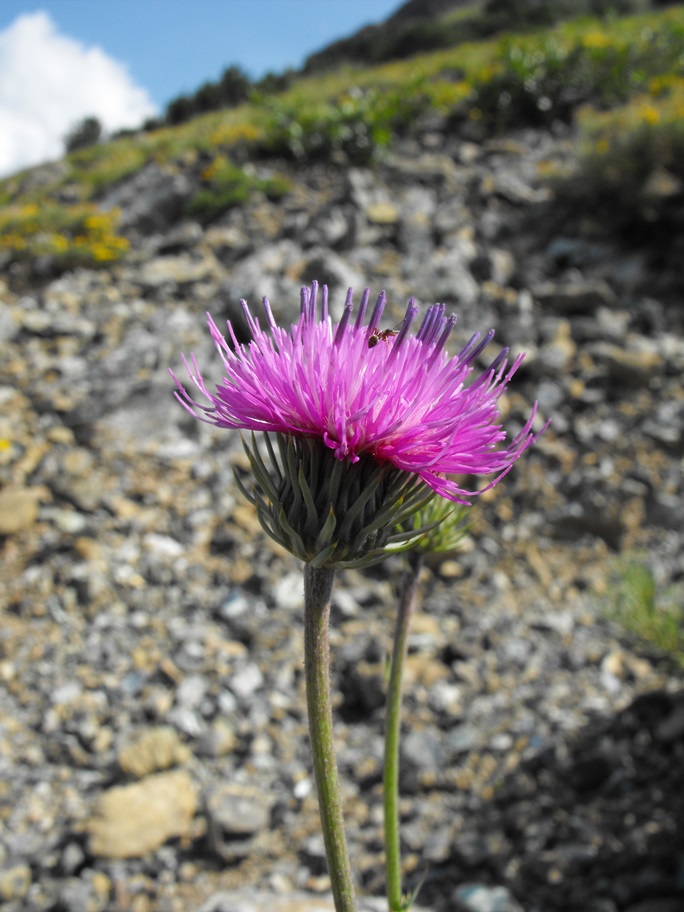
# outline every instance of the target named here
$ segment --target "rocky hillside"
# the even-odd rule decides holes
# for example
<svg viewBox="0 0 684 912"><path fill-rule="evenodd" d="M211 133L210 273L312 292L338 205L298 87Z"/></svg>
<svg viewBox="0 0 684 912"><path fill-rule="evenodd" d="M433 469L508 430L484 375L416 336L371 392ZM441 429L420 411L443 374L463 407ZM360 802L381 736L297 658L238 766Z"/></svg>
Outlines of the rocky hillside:
<svg viewBox="0 0 684 912"><path fill-rule="evenodd" d="M237 912L331 909L308 755L302 673L302 592L298 563L265 538L234 484L231 467L242 460L239 436L198 425L174 402L168 368L181 369L180 354L194 352L208 376L221 377L203 314L240 321L239 299L269 297L278 319L295 319L300 286L316 279L329 285L339 313L348 286L388 291L391 326L412 294L423 304L443 301L460 315L457 345L476 331L496 327L496 344L528 352L506 402L506 424L515 433L534 399L552 427L498 488L480 500L466 549L433 562L423 581L423 602L410 643L402 774L405 857L409 884L427 874L419 901L434 912L483 909L531 912L676 912L684 896L684 808L680 781L684 752L684 703L676 665L608 619L621 593L624 562L642 561L656 580L658 602L682 591L684 548L682 496L684 328L680 266L661 244L603 233L595 214L560 202L540 175L566 166L573 155L569 129L515 131L494 139L452 131L447 120L432 116L372 168L263 162L252 165L255 178L286 174L291 190L277 203L259 194L207 226L177 216L192 188L182 172L152 162L102 195L100 206L119 206L130 249L116 264L41 278L39 268L0 284L0 608L0 898L8 911ZM362 894L382 897L381 782L383 671L402 563L398 558L368 573L340 573L335 605L333 647L340 758L354 865Z"/></svg>
<svg viewBox="0 0 684 912"><path fill-rule="evenodd" d="M348 64L369 64L412 57L422 52L445 48L507 32L518 32L582 16L598 16L613 17L671 5L671 0L407 0L383 22L365 26L355 33L335 41L309 56L305 61L304 72L323 72Z"/></svg>

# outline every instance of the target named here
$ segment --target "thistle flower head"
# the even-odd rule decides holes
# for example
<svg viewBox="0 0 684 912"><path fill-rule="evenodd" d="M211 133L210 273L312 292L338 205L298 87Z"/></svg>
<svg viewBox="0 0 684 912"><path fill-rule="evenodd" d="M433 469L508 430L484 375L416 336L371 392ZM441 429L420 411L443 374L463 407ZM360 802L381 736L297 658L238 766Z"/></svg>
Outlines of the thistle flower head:
<svg viewBox="0 0 684 912"><path fill-rule="evenodd" d="M194 417L219 427L268 432L297 441L289 455L283 450L280 471L268 493L262 488L256 499L263 525L283 531L279 485L287 475L291 500L305 502L301 482L304 459L309 473L319 461L316 453L325 455L328 474L337 462L343 464L345 479L351 467L358 464L358 473L384 472L375 509L381 512L398 497L393 510L404 509L406 497L418 510L426 498L414 498L416 481L422 481L427 495L435 493L457 503L469 503L476 491L466 489L452 476L477 475L493 476L483 490L496 484L537 437L532 430L536 404L522 430L508 443L499 419L498 400L521 363L523 354L509 362L506 349L474 380L475 363L493 337L493 330L481 338L476 333L456 356L450 356L445 349L457 317L446 315L443 303L429 307L417 332L412 331L419 309L411 298L404 319L395 331L379 329L386 300L383 292L368 315L370 294L366 289L355 314L350 289L340 321L334 324L329 314L327 288L314 285L302 290L300 319L288 329L277 326L266 298L263 302L266 330L262 328L243 300L242 306L253 340L242 345L228 322L229 343L209 315L210 331L223 362L225 376L213 393L208 390L195 358L183 360L193 384L206 402L196 401L175 376L177 398ZM321 512L317 536L337 504L324 502L330 493L319 487L312 498ZM310 521L306 554L323 552L312 540ZM413 482L406 492L397 494L396 479ZM273 515L264 523L263 504L269 502ZM356 511L369 523L368 502ZM350 541L344 561L354 560ZM335 525L339 530L345 517L335 514ZM364 538L357 528L354 538L356 545ZM336 540L333 534L325 548L329 550ZM258 459L252 446L252 469ZM396 527L398 521L389 517L389 527Z"/></svg>

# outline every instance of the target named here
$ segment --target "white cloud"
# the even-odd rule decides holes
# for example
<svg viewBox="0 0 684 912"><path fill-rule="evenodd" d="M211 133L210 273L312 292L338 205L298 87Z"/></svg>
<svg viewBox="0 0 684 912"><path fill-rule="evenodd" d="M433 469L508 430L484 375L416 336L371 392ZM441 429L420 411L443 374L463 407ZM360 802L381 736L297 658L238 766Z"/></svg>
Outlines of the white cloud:
<svg viewBox="0 0 684 912"><path fill-rule="evenodd" d="M18 17L9 27L0 33L0 175L6 175L25 167L59 157L63 154L65 134L85 116L96 116L107 131L138 125L146 118L154 114L155 109L146 91L133 82L125 67L96 47L88 48L72 38L59 33L48 13L40 11Z"/></svg>

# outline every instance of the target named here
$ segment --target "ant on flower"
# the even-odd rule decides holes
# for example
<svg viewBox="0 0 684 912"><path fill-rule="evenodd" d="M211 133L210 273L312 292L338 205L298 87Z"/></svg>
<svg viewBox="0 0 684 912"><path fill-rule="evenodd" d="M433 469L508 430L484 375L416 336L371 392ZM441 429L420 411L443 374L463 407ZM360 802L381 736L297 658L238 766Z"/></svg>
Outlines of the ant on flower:
<svg viewBox="0 0 684 912"><path fill-rule="evenodd" d="M402 321L392 329L380 330L376 327L373 327L370 332L368 339L368 348L374 348L381 340L388 344L391 337L398 335L399 330L404 321Z"/></svg>

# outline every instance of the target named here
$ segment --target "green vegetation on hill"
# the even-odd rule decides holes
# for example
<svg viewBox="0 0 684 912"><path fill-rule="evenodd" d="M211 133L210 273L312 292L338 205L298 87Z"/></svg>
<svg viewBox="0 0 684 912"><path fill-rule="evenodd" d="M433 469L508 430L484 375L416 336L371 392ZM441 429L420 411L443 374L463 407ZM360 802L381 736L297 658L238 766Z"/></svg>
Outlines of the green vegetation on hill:
<svg viewBox="0 0 684 912"><path fill-rule="evenodd" d="M552 26L564 20L585 16L612 17L644 12L668 5L667 0L574 0L410 0L381 25L369 26L351 36L337 41L309 57L304 65L307 73L328 71L347 64L375 65L392 60L405 59L425 52L453 47L466 42L481 41L506 32L522 33L531 30Z"/></svg>
<svg viewBox="0 0 684 912"><path fill-rule="evenodd" d="M277 200L288 192L288 183L284 178L274 177L263 179L256 178L232 163L224 155L218 155L200 174L200 187L187 207L187 214L203 223L211 222L230 208L245 203L253 192L262 192L268 199Z"/></svg>
<svg viewBox="0 0 684 912"><path fill-rule="evenodd" d="M527 125L547 125L558 119L576 122L580 129L579 168L567 180L577 200L585 193L617 200L624 219L658 216L658 206L668 204L681 193L684 168L684 5L676 4L662 11L635 15L571 19L551 27L500 36L369 67L345 65L334 71L296 78L285 91L272 92L266 83L244 102L179 123L75 150L57 168L28 171L0 182L0 263L49 255L59 270L80 263L110 262L124 254L129 242L117 232L117 212L101 212L97 204L107 190L149 163L184 171L197 190L185 213L207 223L257 192L276 199L288 191L285 178L261 180L245 163L271 158L368 165L390 148L395 137L420 128L422 115L441 114L451 132L478 130L480 135ZM474 4L462 4L451 15L473 13ZM533 0L521 0L510 7L533 9ZM228 82L234 89L238 81L234 72ZM497 4L488 3L490 15Z"/></svg>

